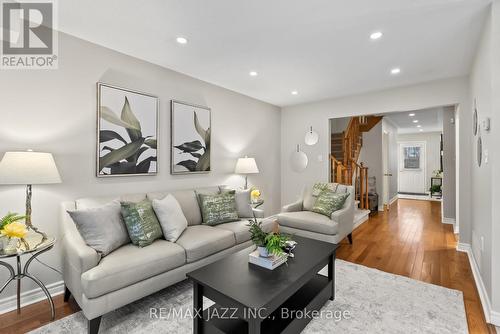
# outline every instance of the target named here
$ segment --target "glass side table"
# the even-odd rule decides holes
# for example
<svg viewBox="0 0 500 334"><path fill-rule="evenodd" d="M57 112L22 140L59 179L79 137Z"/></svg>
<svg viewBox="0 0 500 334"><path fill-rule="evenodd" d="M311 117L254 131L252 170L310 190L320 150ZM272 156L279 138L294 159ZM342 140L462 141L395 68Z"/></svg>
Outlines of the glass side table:
<svg viewBox="0 0 500 334"><path fill-rule="evenodd" d="M37 278L29 272L29 267L33 260L39 255L52 249L56 241L55 237L49 237L44 240L41 235L34 233L28 233L25 239L24 237L25 242L21 242L16 248L0 250L0 266L4 266L10 273L10 277L0 288L0 295L8 285L13 281L17 281L17 313L20 313L20 303L21 281L24 277L30 279L40 287L46 296L50 304L52 320L55 320L55 310L53 301L51 296L44 284ZM2 261L7 258L11 258L16 256L17 268L17 273L9 263ZM22 268L21 255L31 255L24 265Z"/></svg>

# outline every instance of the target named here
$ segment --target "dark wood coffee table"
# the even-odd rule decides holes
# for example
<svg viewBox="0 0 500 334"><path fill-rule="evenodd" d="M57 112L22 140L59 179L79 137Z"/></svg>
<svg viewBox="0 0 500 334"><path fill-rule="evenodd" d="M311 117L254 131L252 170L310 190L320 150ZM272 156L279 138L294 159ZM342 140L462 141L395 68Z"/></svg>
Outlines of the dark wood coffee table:
<svg viewBox="0 0 500 334"><path fill-rule="evenodd" d="M194 334L209 333L249 333L253 334L270 333L300 333L313 317L300 315L296 311L314 311L320 309L328 299L334 300L334 273L335 253L338 246L330 243L299 237L293 237L298 243L294 252L295 258L289 258L288 263L273 270L268 270L248 263L248 251L241 251L187 274L193 282L194 295L194 325L193 330ZM203 295L216 304L203 311ZM317 273L328 264L328 278Z"/></svg>

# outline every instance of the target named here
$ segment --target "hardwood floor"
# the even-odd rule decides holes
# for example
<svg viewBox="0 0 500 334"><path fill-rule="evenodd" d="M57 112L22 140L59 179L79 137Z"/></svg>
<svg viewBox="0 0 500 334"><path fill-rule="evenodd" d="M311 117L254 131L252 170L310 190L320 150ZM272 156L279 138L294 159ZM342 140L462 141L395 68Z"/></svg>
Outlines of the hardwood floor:
<svg viewBox="0 0 500 334"><path fill-rule="evenodd" d="M466 254L455 250L457 242L451 226L440 223L440 202L409 200L398 200L388 213L378 213L353 232L354 245L349 245L345 239L337 254L338 258L388 272L462 291L464 295L468 324L470 333L496 333L493 326L486 324L470 266ZM14 311L0 316L0 333L13 334L24 333L50 322L50 314L47 302L41 302L23 308L20 316ZM69 303L63 303L63 295L54 298L56 306L56 318L59 319L78 311L78 307L72 298Z"/></svg>
<svg viewBox="0 0 500 334"><path fill-rule="evenodd" d="M344 240L337 254L337 258L385 271L453 289L463 291L468 324L470 333L496 333L494 326L486 323L471 269L466 253L456 251L457 241L453 232L452 225L441 223L441 202L399 199L391 208L389 212L379 212L371 216L369 220L353 232L354 244L350 245Z"/></svg>

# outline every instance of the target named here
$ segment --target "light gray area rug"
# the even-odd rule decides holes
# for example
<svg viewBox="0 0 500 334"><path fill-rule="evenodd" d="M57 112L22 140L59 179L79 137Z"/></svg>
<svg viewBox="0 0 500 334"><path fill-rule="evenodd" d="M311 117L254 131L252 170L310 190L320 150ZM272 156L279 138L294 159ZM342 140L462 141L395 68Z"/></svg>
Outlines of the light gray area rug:
<svg viewBox="0 0 500 334"><path fill-rule="evenodd" d="M437 286L343 261L336 259L336 301L328 301L322 309L322 317L313 319L302 333L454 333L468 333L465 311L462 292ZM192 333L192 319L188 317L175 317L168 311L174 309L189 312L192 306L192 286L187 280L103 316L99 333L156 333L185 334ZM79 312L35 330L30 333L86 333L86 321L82 313ZM151 312L158 316L151 317ZM324 268L321 273L327 274Z"/></svg>

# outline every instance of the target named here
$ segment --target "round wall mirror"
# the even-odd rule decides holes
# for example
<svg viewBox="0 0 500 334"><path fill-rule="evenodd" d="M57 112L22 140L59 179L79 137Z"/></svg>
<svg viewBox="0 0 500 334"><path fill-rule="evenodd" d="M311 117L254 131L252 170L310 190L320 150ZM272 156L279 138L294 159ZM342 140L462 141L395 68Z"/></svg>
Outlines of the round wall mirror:
<svg viewBox="0 0 500 334"><path fill-rule="evenodd" d="M481 167L482 161L482 140L480 135L477 140L477 158L478 166Z"/></svg>
<svg viewBox="0 0 500 334"><path fill-rule="evenodd" d="M473 121L473 134L476 135L477 135L478 129L478 116L476 100L474 100L474 104Z"/></svg>
<svg viewBox="0 0 500 334"><path fill-rule="evenodd" d="M299 145L297 145L297 149L291 154L290 161L292 170L296 172L301 172L305 170L308 164L308 158L306 154L304 152L300 151L300 149Z"/></svg>
<svg viewBox="0 0 500 334"><path fill-rule="evenodd" d="M309 131L306 133L305 138L305 144L310 146L314 145L318 142L319 138L319 137L318 133L313 130L312 126L311 126Z"/></svg>

